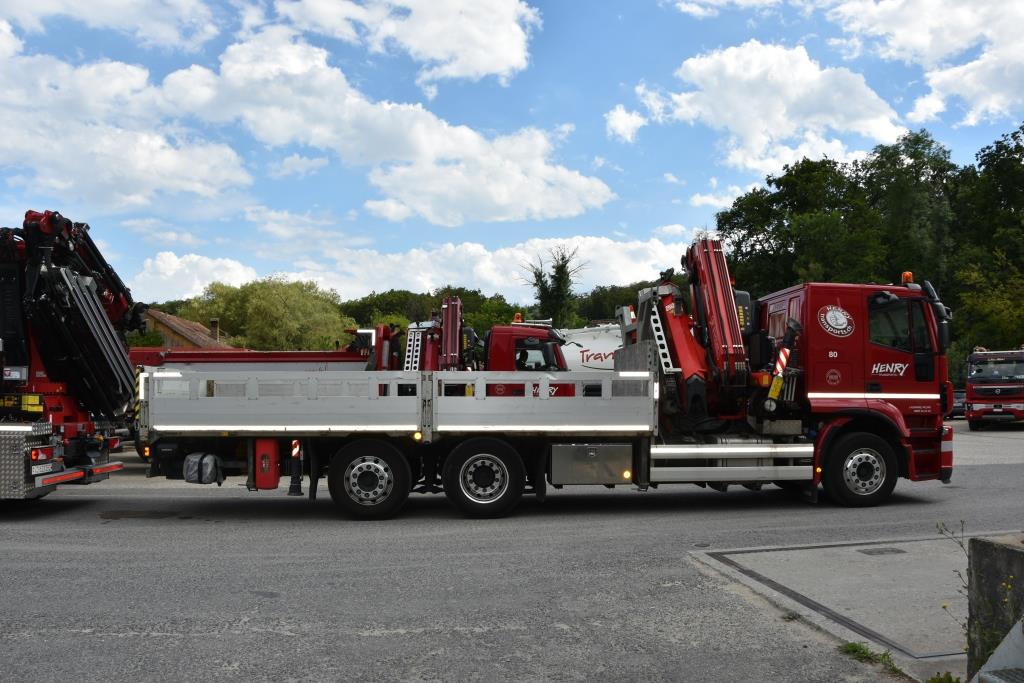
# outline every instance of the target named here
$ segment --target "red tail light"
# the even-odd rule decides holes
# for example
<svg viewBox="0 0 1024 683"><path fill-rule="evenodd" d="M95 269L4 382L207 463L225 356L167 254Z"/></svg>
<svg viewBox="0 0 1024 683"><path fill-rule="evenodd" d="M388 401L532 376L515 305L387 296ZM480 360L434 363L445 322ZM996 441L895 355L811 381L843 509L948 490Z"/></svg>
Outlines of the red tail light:
<svg viewBox="0 0 1024 683"><path fill-rule="evenodd" d="M31 449L30 456L31 461L45 461L53 459L53 447L42 447L40 448L35 448Z"/></svg>

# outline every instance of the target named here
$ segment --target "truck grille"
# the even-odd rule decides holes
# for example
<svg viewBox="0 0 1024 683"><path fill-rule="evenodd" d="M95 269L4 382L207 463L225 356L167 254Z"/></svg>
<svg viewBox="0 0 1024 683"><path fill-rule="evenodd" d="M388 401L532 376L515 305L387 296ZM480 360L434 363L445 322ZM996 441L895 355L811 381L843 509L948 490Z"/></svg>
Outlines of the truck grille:
<svg viewBox="0 0 1024 683"><path fill-rule="evenodd" d="M1024 392L1024 386L1017 386L1009 387L1003 386L995 387L973 386L973 393L978 396L986 396L1015 397Z"/></svg>

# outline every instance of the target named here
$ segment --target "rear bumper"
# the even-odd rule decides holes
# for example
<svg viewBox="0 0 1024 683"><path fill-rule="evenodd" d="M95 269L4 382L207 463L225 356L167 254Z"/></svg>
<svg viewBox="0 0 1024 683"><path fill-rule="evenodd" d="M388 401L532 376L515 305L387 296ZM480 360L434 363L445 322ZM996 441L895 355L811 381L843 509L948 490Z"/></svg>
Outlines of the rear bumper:
<svg viewBox="0 0 1024 683"><path fill-rule="evenodd" d="M71 468L58 472L40 475L35 477L35 487L39 489L64 484L86 484L107 479L111 473L122 470L124 466L122 462L117 461Z"/></svg>

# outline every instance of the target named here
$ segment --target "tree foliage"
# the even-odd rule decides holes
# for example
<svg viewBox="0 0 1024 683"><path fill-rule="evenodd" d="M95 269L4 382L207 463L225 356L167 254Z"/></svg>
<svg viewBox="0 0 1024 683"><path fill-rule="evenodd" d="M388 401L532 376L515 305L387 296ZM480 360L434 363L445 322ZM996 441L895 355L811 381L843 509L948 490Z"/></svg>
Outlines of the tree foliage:
<svg viewBox="0 0 1024 683"><path fill-rule="evenodd" d="M893 282L907 269L936 286L945 303L955 308L954 337L959 340L950 353L959 353L977 343L990 348L1016 347L1024 341L1024 322L1015 300L1024 270L1024 130L1023 126L978 151L975 164L959 168L951 161L949 151L924 131L908 132L892 145L879 145L864 159L847 165L830 160L798 162L767 178L766 186L739 196L730 208L717 214L718 231L730 247L731 269L739 282L758 296L804 281Z"/></svg>
<svg viewBox="0 0 1024 683"><path fill-rule="evenodd" d="M539 255L535 263L524 264L535 291L538 304L539 314L542 319L550 318L554 327L571 327L582 323L575 312L575 299L573 295L573 286L584 265L578 261L576 248L571 250L564 246L558 246L549 251L550 263L546 265Z"/></svg>
<svg viewBox="0 0 1024 683"><path fill-rule="evenodd" d="M337 293L332 290L323 290L313 282L289 282L277 277L270 277L235 287L219 283L210 284L203 293L180 308L178 315L205 324L212 318L218 318L223 331L231 334L235 343L257 350L299 350L332 349L338 344L346 345L352 336L344 330L355 327L355 320L342 315Z"/></svg>

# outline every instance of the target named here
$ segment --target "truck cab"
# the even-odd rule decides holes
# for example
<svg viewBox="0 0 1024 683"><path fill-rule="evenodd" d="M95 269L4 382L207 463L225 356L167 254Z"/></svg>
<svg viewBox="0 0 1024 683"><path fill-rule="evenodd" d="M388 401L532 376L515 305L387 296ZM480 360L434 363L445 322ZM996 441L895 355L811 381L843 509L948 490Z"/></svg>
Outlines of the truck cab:
<svg viewBox="0 0 1024 683"><path fill-rule="evenodd" d="M985 351L979 350L969 354L965 403L965 413L970 430L979 430L985 423L1024 421L1024 350L996 351Z"/></svg>
<svg viewBox="0 0 1024 683"><path fill-rule="evenodd" d="M802 412L822 426L817 431L822 452L832 434L851 428L883 436L896 447L899 472L912 480L948 479L952 466L936 447L937 435L943 433L944 416L952 409L952 385L947 378L948 313L926 282L925 288L910 282L898 285L864 285L812 283L790 288L760 299L761 328L771 338L781 338L790 319L798 321L801 331L793 349L782 399L795 413Z"/></svg>
<svg viewBox="0 0 1024 683"><path fill-rule="evenodd" d="M565 341L557 331L550 327L514 324L493 327L484 337L484 351L483 364L485 369L495 371L513 371L520 370L543 371L566 371L566 362L561 348Z"/></svg>

